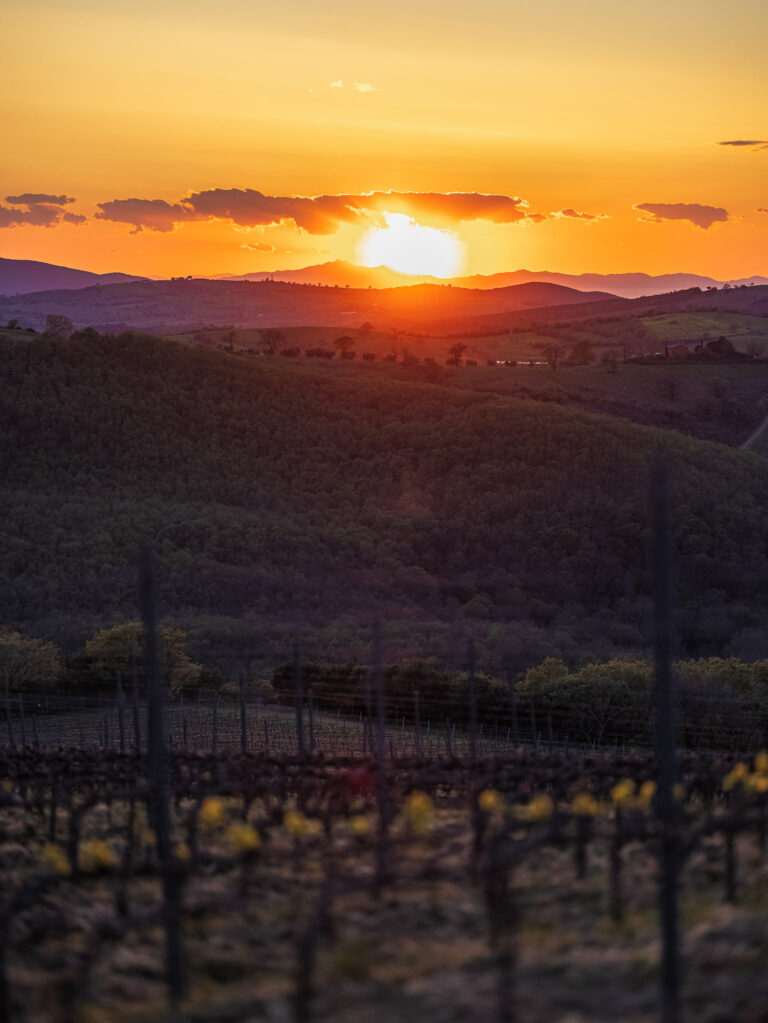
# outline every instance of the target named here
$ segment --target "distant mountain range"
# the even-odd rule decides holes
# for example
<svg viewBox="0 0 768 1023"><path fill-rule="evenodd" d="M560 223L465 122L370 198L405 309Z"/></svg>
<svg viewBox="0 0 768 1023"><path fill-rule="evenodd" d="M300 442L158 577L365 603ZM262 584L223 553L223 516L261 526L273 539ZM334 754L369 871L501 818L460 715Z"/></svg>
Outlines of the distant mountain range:
<svg viewBox="0 0 768 1023"><path fill-rule="evenodd" d="M38 261L0 258L0 295L10 296L49 290L70 290L86 288L94 285L124 283L145 280L147 278L118 272L102 274L50 264Z"/></svg>
<svg viewBox="0 0 768 1023"><path fill-rule="evenodd" d="M725 282L710 277L685 273L678 273L653 276L644 273L598 274L587 273L576 275L546 271L517 270L487 275L476 275L449 279L401 274L385 266L371 268L359 266L342 260L336 260L295 270L265 271L242 275L216 275L216 279L240 281L256 281L271 280L291 283L312 284L360 288L388 288L427 283L485 290L529 283L547 283L560 285L580 291L603 291L619 297L632 298L668 293L692 288L722 287L724 283L735 285L768 285L768 277L755 276Z"/></svg>
<svg viewBox="0 0 768 1023"><path fill-rule="evenodd" d="M335 260L293 270L261 271L242 275L216 274L195 279L240 282L256 282L272 280L277 282L363 289L385 289L427 284L483 290L489 290L530 283L554 284L581 292L601 292L625 298L657 295L697 287L704 289L724 285L768 285L768 277L756 275L727 282L696 274L677 273L654 276L642 273L604 274L587 273L576 275L547 271L514 270L492 274L443 279L430 276L402 274L386 266L364 267L342 260ZM74 290L99 285L144 281L150 278L120 273L101 274L35 261L0 258L0 295L10 296L53 290Z"/></svg>

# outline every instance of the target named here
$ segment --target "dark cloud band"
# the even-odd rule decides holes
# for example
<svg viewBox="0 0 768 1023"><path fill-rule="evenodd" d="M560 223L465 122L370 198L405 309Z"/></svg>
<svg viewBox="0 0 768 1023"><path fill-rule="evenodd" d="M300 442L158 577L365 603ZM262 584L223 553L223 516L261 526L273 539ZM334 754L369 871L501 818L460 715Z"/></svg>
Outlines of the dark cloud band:
<svg viewBox="0 0 768 1023"><path fill-rule="evenodd" d="M272 196L253 189L217 189L193 192L178 203L169 203L164 200L118 199L100 203L96 218L133 225L134 230L171 231L177 223L193 220L227 220L241 227L262 227L292 221L298 228L311 234L324 235L335 233L342 223L364 223L379 220L382 212L404 213L429 226L446 227L463 221L484 220L496 223L537 222L547 218L542 214L531 213L525 200L515 196L454 192L392 192L376 191L368 193L312 196Z"/></svg>
<svg viewBox="0 0 768 1023"><path fill-rule="evenodd" d="M642 213L641 220L653 223L661 223L667 221L687 221L704 230L708 229L715 223L729 221L728 211L722 208L692 203L639 203L633 208Z"/></svg>

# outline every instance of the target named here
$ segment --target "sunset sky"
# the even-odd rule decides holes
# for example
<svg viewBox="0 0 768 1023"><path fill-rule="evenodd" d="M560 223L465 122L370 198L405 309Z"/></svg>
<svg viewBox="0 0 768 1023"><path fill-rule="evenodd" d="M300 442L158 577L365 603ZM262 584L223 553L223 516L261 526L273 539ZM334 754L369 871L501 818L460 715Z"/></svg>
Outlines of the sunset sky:
<svg viewBox="0 0 768 1023"><path fill-rule="evenodd" d="M253 271L301 266L339 258L362 262L373 233L394 215L449 234L461 274L529 268L569 272L690 271L726 278L768 273L768 6L764 0L580 0L422 0L291 0L108 0L7 0L3 6L2 112L4 157L0 169L0 256L48 261L102 272L116 270L160 276Z"/></svg>

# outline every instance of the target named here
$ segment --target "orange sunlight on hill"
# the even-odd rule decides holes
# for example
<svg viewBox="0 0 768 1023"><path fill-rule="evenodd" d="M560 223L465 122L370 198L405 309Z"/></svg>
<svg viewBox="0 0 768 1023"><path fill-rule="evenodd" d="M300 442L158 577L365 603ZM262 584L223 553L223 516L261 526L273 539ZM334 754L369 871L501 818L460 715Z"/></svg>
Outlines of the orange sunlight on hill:
<svg viewBox="0 0 768 1023"><path fill-rule="evenodd" d="M360 242L358 257L362 266L375 267L383 265L399 272L418 275L428 275L444 278L455 276L462 270L464 261L464 247L456 236L447 231L421 225L405 214L383 212L386 227L374 227L367 231Z"/></svg>

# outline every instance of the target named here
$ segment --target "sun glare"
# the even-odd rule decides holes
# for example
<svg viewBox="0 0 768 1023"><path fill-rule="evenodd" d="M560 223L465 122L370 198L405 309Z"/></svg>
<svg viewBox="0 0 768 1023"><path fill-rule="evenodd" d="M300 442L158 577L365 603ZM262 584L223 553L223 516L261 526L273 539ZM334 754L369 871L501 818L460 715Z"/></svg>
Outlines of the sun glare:
<svg viewBox="0 0 768 1023"><path fill-rule="evenodd" d="M428 275L443 278L455 276L461 269L463 258L463 245L454 235L446 231L420 225L407 215L383 212L387 227L370 229L360 242L359 257L362 265L372 267L384 265L398 272L417 275Z"/></svg>

